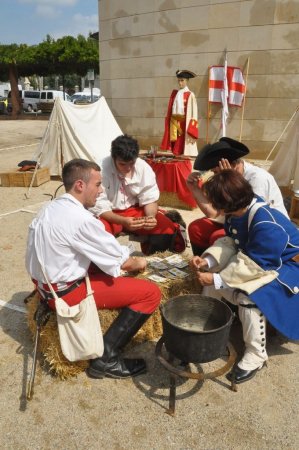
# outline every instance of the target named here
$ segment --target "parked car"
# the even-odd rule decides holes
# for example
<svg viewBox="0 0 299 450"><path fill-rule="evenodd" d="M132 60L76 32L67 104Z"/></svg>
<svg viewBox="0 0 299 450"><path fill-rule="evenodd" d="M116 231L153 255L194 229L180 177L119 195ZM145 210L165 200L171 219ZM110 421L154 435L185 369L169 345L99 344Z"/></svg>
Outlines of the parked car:
<svg viewBox="0 0 299 450"><path fill-rule="evenodd" d="M38 103L40 100L40 96L41 92L37 90L19 90L19 94L22 100L22 106L24 111L28 112L37 111L38 107L37 108ZM11 91L9 91L8 96L8 104L7 108L8 112L12 112L11 95Z"/></svg>
<svg viewBox="0 0 299 450"><path fill-rule="evenodd" d="M84 94L78 95L78 92L71 97L71 101L75 104L87 104L92 103L98 100L99 98L99 96L94 94L92 99L90 94Z"/></svg>
<svg viewBox="0 0 299 450"><path fill-rule="evenodd" d="M42 90L40 96L40 100L41 102L54 103L54 100L59 97L62 99L69 101L70 101L70 96L66 93L62 91L56 90Z"/></svg>
<svg viewBox="0 0 299 450"><path fill-rule="evenodd" d="M74 93L71 97L70 96L71 102L73 102L78 99L84 95L86 95L86 93L82 92L78 92Z"/></svg>
<svg viewBox="0 0 299 450"><path fill-rule="evenodd" d="M70 96L66 93L62 91L54 90L43 90L42 92L41 90L40 100L38 104L38 110L39 108L42 112L46 112L48 113L52 111L54 104L56 98L61 98L62 100L71 101Z"/></svg>

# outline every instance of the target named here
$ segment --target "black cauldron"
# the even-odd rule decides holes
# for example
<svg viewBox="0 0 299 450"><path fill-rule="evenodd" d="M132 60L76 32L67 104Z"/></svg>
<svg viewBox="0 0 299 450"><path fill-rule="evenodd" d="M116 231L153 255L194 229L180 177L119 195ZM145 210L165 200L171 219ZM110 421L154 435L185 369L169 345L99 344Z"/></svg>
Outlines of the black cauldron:
<svg viewBox="0 0 299 450"><path fill-rule="evenodd" d="M160 307L162 319L164 344L168 352L177 358L187 362L200 363L210 362L225 354L226 347L228 342L230 330L234 315L228 305L222 301L217 299L197 294L193 295L184 295L173 298Z"/></svg>

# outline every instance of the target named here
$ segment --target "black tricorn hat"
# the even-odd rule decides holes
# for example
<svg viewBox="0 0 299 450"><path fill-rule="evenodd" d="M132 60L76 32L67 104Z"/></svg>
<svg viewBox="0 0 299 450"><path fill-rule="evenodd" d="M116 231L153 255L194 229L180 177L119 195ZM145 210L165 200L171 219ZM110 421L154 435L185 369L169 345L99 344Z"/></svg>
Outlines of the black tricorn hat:
<svg viewBox="0 0 299 450"><path fill-rule="evenodd" d="M196 74L188 70L177 70L176 72L176 76L177 78L181 78L188 79L193 78L197 76Z"/></svg>
<svg viewBox="0 0 299 450"><path fill-rule="evenodd" d="M194 170L205 171L218 167L220 159L224 158L231 162L248 154L250 149L246 146L240 142L228 137L223 137L217 142L213 144L208 144L203 147L196 158L194 165Z"/></svg>

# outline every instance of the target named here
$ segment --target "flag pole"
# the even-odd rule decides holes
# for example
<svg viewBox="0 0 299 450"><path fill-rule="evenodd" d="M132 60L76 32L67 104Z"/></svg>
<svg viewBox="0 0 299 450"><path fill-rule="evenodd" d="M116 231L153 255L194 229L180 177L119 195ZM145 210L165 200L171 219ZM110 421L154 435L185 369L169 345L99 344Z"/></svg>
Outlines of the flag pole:
<svg viewBox="0 0 299 450"><path fill-rule="evenodd" d="M226 137L226 128L227 120L229 115L228 106L228 91L227 70L227 50L225 50L225 58L223 70L223 88L221 92L222 106L222 115L221 119L222 127L222 137Z"/></svg>
<svg viewBox="0 0 299 450"><path fill-rule="evenodd" d="M208 93L207 110L207 122L206 139L206 143L210 142L209 141L209 133L210 115L210 103L209 99L210 83L210 67L212 66L209 66L208 69Z"/></svg>
<svg viewBox="0 0 299 450"><path fill-rule="evenodd" d="M249 65L250 57L247 58L246 66L247 64L246 70L245 85L244 100L243 98L242 113L241 119L240 132L239 140L241 143L242 139L243 123L244 119L244 115L245 105L247 90L247 85L249 69Z"/></svg>

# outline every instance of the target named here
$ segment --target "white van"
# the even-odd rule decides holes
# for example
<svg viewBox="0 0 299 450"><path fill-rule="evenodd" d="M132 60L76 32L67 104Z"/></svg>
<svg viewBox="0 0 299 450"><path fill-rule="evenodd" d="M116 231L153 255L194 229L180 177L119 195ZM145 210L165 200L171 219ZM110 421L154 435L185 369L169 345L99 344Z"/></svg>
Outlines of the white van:
<svg viewBox="0 0 299 450"><path fill-rule="evenodd" d="M33 91L35 90L29 91L25 90L24 92L23 90L23 109L28 112L37 111L37 104L38 104L40 100L40 96L41 92L39 91Z"/></svg>
<svg viewBox="0 0 299 450"><path fill-rule="evenodd" d="M38 104L40 100L40 96L41 92L40 91L30 90L19 90L19 94L21 98L23 110L28 112L37 111L37 104ZM8 96L8 104L7 108L8 112L11 112L12 108L11 101L11 91L9 91Z"/></svg>
<svg viewBox="0 0 299 450"><path fill-rule="evenodd" d="M70 101L70 96L62 91L56 90L42 90L40 96L40 102L45 103L54 103L55 99L59 97L60 98L65 100Z"/></svg>
<svg viewBox="0 0 299 450"><path fill-rule="evenodd" d="M41 91L40 100L38 105L38 109L43 113L51 113L56 98L61 98L62 100L71 101L70 96L62 91L54 90L43 90Z"/></svg>

